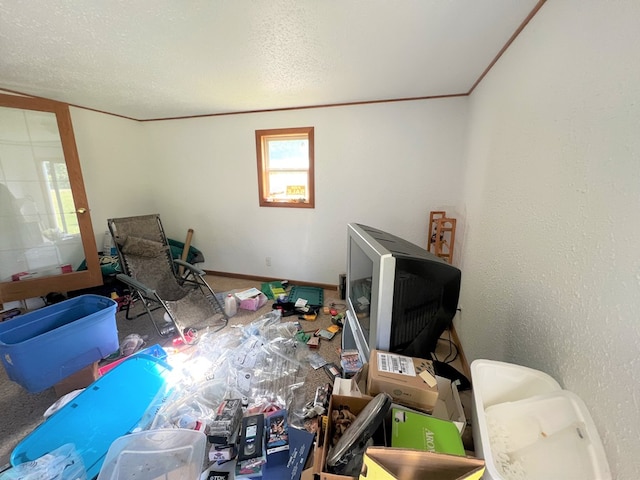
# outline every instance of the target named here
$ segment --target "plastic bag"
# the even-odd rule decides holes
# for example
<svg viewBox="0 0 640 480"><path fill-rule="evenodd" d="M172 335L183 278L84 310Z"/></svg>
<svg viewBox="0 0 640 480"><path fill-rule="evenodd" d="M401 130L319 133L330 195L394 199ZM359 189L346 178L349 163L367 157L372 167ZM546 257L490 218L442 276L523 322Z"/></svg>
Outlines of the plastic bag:
<svg viewBox="0 0 640 480"><path fill-rule="evenodd" d="M280 311L273 310L246 326L239 326L224 334L205 333L200 339L197 349L192 356L179 365L175 365L171 377L172 392L158 411L151 428L191 427L196 421L211 425L221 401L229 399L241 399L248 413L266 413L285 408L289 413L291 425L302 425L304 418L304 403L301 387L310 368L309 358L311 353L306 345L296 340L298 325L293 322L282 323Z"/></svg>
<svg viewBox="0 0 640 480"><path fill-rule="evenodd" d="M144 338L138 334L130 334L125 337L121 343L120 348L122 355L126 357L131 355L141 349L145 342Z"/></svg>
<svg viewBox="0 0 640 480"><path fill-rule="evenodd" d="M73 444L65 444L51 452L33 461L23 463L0 474L0 480L87 480L86 471L81 457Z"/></svg>
<svg viewBox="0 0 640 480"><path fill-rule="evenodd" d="M55 402L44 412L43 417L48 418L49 417L61 409L61 408L72 400L84 390L84 388L78 389L68 393L60 398Z"/></svg>

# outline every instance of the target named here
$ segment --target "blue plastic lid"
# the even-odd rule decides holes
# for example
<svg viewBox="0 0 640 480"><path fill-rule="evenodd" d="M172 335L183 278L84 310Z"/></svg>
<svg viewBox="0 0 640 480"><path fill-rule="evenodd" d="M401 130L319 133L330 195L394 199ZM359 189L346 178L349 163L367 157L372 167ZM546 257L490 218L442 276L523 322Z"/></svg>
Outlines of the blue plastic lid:
<svg viewBox="0 0 640 480"><path fill-rule="evenodd" d="M139 424L148 410L164 398L167 392L167 377L171 367L164 362L152 356L140 354L129 358L101 377L42 424L18 444L11 454L11 464L15 466L38 458L67 443L73 443L80 454L87 470L87 479L97 476L107 453L114 440L133 431L137 427L147 427Z"/></svg>

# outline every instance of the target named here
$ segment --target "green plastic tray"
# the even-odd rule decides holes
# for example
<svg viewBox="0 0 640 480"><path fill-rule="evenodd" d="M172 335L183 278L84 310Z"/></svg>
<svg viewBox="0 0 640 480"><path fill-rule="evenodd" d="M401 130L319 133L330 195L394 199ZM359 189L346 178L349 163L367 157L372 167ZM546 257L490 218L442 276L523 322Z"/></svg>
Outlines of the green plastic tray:
<svg viewBox="0 0 640 480"><path fill-rule="evenodd" d="M324 302L324 293L323 289L317 287L305 286L292 286L292 287L288 295L288 301L294 303L300 298L307 300L309 306L323 306Z"/></svg>

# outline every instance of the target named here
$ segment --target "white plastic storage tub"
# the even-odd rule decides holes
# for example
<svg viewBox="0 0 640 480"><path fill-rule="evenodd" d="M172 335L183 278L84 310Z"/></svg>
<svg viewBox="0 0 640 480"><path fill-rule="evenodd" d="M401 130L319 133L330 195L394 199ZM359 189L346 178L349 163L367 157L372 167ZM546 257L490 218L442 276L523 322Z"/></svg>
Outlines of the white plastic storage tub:
<svg viewBox="0 0 640 480"><path fill-rule="evenodd" d="M583 401L573 393L562 389L556 380L542 372L518 365L488 360L475 360L471 366L473 390L472 425L476 456L485 459L486 467L483 479L494 480L539 480L552 478L610 479L611 475L602 444L592 419Z"/></svg>

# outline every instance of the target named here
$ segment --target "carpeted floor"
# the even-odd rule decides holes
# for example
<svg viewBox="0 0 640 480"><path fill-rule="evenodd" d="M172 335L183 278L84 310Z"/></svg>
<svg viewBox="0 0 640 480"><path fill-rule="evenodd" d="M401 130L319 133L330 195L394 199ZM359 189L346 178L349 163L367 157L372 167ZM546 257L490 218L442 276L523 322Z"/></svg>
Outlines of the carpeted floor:
<svg viewBox="0 0 640 480"><path fill-rule="evenodd" d="M37 394L28 393L24 388L8 379L4 369L0 369L0 443L0 466L9 462L11 452L19 442L43 421L43 412L57 400L53 387ZM127 320L122 312L117 313L118 336L121 342L127 335L135 333L146 338L146 347L157 343L164 347L172 347L172 339L159 337L147 316L143 316L135 320ZM207 280L216 292L240 291L253 287L260 289L262 282L218 276L207 276ZM247 325L271 310L274 302L270 301L257 311L239 310L237 315L231 318L228 326L219 333L224 333L238 324ZM318 386L328 382L328 378L323 369L315 370L310 369L302 389L305 399L312 400ZM318 352L326 361L339 363L340 335L336 335L332 340L321 340ZM315 321L299 320L304 331L325 328L331 324L331 316L321 313ZM337 290L324 290L324 305L334 304L339 311L344 311L344 302L340 300ZM286 320L297 320L296 316L285 317ZM140 306L135 306L135 313L143 310ZM186 352L196 347L185 347Z"/></svg>

